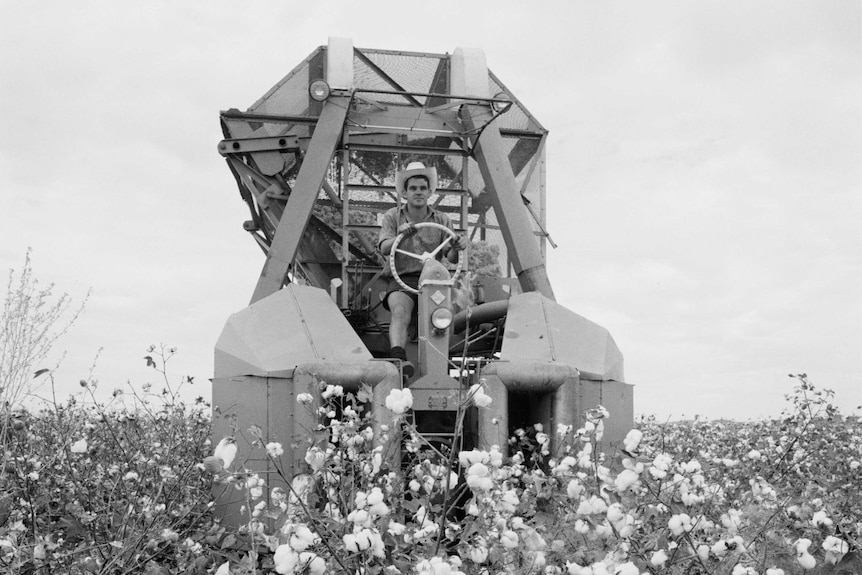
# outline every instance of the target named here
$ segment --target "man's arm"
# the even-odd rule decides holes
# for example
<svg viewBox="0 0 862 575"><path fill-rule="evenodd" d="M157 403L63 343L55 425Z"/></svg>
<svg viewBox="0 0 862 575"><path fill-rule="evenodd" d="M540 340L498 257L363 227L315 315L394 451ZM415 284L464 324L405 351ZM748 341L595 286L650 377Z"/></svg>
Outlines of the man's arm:
<svg viewBox="0 0 862 575"><path fill-rule="evenodd" d="M456 234L455 236L449 245L448 249L445 250L444 257L452 263L456 263L458 260L458 253L466 248L466 238L456 232L450 218L447 215L443 214L445 218L445 225Z"/></svg>
<svg viewBox="0 0 862 575"><path fill-rule="evenodd" d="M395 238L397 236L396 221L396 217L391 211L387 211L383 217L377 243L378 249L383 256L388 256Z"/></svg>

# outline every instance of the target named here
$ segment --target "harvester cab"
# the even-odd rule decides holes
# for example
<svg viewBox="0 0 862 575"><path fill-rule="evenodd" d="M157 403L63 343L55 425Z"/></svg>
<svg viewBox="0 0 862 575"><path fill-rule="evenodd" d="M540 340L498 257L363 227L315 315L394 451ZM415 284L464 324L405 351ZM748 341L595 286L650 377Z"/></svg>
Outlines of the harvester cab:
<svg viewBox="0 0 862 575"><path fill-rule="evenodd" d="M611 413L603 441L608 445L620 441L632 422L632 387L624 382L621 354L607 330L556 303L545 266L545 248L552 243L545 226L545 129L489 69L481 50L458 48L451 55L355 48L349 39L333 38L313 52L245 112L233 108L220 114L225 139L218 144L251 217L242 225L266 256L248 307L230 316L216 345L213 385L214 436L235 435L245 466L271 472L271 464L242 432L251 425L259 426L264 440L284 443L286 463L298 470L310 443L316 442L316 413L297 404L300 393L320 401L321 382L341 385L346 390L369 390L375 428L392 422L384 401L391 391L409 386L414 399L411 417L420 433L452 445L455 416L470 386L479 382L494 401L487 409L470 411L463 447L505 447L513 428L542 423L550 431L560 425L582 426L585 410L601 404ZM393 174L414 160L436 168L439 181L428 205L448 215L457 233L467 235L469 245L458 266L448 267L432 254L409 255L423 260L415 333L407 347L408 358L418 367L414 377L406 381L389 355L389 314L382 302L391 276L399 277L376 247L383 214L400 203Z"/></svg>

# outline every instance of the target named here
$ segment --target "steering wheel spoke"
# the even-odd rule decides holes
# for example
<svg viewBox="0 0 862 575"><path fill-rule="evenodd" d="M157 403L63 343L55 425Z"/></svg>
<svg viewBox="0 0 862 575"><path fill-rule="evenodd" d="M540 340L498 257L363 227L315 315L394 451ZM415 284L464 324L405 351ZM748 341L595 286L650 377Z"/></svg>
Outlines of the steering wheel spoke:
<svg viewBox="0 0 862 575"><path fill-rule="evenodd" d="M444 247L448 245L452 240L457 238L455 232L444 225L433 222L422 222L415 224L415 228L436 228L448 234L446 238L430 253L426 252L420 255L397 248L401 241L405 238L405 234L401 233L396 236L391 248L389 262L393 277L401 287L410 292L418 294L418 290L407 285L400 276L395 264L396 254L401 254L418 260L423 262L428 259L434 259ZM463 264L462 258L459 259L452 276L457 276L461 271Z"/></svg>
<svg viewBox="0 0 862 575"><path fill-rule="evenodd" d="M399 249L395 250L393 250L397 253L422 261L425 259L424 255L419 255L414 253Z"/></svg>
<svg viewBox="0 0 862 575"><path fill-rule="evenodd" d="M429 255L432 258L436 257L436 256L444 246L448 245L452 240L453 238L452 236L448 236L445 240L438 245Z"/></svg>

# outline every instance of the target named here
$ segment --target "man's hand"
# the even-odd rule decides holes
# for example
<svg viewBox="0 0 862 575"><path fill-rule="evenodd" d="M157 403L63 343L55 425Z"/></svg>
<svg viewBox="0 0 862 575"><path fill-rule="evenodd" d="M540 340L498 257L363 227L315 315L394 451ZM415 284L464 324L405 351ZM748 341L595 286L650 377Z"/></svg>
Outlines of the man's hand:
<svg viewBox="0 0 862 575"><path fill-rule="evenodd" d="M456 233L451 242L449 247L446 252L446 258L453 263L458 259L458 253L466 248L467 242L465 237Z"/></svg>
<svg viewBox="0 0 862 575"><path fill-rule="evenodd" d="M406 223L402 224L398 227L398 234L402 234L402 233L406 236L408 236L415 232L416 230L415 224L411 222Z"/></svg>
<svg viewBox="0 0 862 575"><path fill-rule="evenodd" d="M459 251L465 250L467 246L467 242L465 237L457 233L452 242L452 247Z"/></svg>

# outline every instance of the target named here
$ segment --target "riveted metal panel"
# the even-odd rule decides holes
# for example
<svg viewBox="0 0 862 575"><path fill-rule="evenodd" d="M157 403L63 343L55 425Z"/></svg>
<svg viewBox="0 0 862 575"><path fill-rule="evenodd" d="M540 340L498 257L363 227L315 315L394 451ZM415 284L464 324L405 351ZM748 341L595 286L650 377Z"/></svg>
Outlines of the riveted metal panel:
<svg viewBox="0 0 862 575"><path fill-rule="evenodd" d="M230 317L216 345L215 360L215 376L219 378L241 375L270 375L285 376L299 364L317 361L361 361L373 359L371 354L327 293L322 289L294 284L290 284L276 293L253 304Z"/></svg>
<svg viewBox="0 0 862 575"><path fill-rule="evenodd" d="M578 369L582 379L623 381L623 357L612 337L606 329L535 292L514 295L510 298L501 358L510 361L554 361L567 364Z"/></svg>

